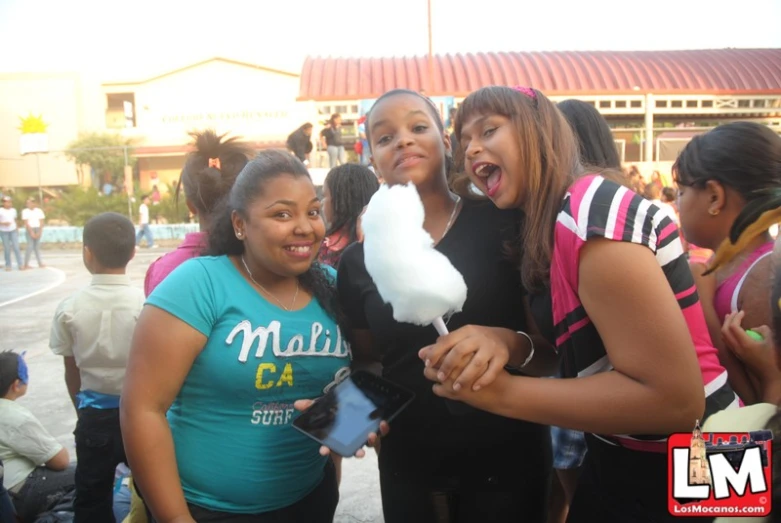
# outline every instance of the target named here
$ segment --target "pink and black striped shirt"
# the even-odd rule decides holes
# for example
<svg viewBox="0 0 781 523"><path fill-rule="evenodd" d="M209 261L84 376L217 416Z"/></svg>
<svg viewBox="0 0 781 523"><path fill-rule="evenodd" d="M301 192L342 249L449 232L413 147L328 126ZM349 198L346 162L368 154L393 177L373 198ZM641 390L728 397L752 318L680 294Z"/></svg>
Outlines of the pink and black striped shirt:
<svg viewBox="0 0 781 523"><path fill-rule="evenodd" d="M717 351L712 344L693 279L684 252L677 226L667 213L631 190L597 175L589 175L580 178L570 187L557 219L550 275L555 343L559 353L563 355L565 377L584 377L613 369L602 341L578 296L579 252L589 239L597 237L634 243L648 247L654 254L675 294L689 328L699 361L706 395L706 416L727 408L739 407L740 403L727 381L727 373L718 360ZM599 435L604 441L639 450L665 452L666 435Z"/></svg>

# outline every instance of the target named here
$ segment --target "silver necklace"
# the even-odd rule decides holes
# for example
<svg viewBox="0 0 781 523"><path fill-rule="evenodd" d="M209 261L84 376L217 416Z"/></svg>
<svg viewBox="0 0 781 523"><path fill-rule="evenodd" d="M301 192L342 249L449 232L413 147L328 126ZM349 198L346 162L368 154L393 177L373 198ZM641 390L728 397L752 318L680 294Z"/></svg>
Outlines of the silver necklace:
<svg viewBox="0 0 781 523"><path fill-rule="evenodd" d="M461 197L456 195L456 200L453 211L451 213L449 220L443 233L440 239L437 243L441 242L446 235L449 231L452 226L461 202Z"/></svg>
<svg viewBox="0 0 781 523"><path fill-rule="evenodd" d="M300 286L297 278L297 285L295 293L292 301L290 307L286 307L277 297L270 292L263 286L255 280L252 274L247 265L243 255L242 254L241 260L246 271L251 281L263 291L272 298L279 303L279 304L284 310L289 311L291 310L295 303L299 292Z"/></svg>

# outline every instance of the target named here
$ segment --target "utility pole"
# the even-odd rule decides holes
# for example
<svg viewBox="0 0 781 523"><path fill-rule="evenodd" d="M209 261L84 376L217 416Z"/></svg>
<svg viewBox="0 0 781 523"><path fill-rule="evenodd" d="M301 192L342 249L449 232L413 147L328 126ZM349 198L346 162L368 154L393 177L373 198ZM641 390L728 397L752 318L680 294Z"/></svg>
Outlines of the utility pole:
<svg viewBox="0 0 781 523"><path fill-rule="evenodd" d="M40 153L35 153L37 170L38 181L39 197L39 203L42 209L43 207L42 184L40 164Z"/></svg>
<svg viewBox="0 0 781 523"><path fill-rule="evenodd" d="M124 156L124 162L123 177L126 188L128 207L128 215L131 221L135 221L133 219L132 205L131 201L133 192L133 188L132 171L128 177L129 164L128 159L128 149L126 144L123 148ZM128 185L128 181L130 182Z"/></svg>

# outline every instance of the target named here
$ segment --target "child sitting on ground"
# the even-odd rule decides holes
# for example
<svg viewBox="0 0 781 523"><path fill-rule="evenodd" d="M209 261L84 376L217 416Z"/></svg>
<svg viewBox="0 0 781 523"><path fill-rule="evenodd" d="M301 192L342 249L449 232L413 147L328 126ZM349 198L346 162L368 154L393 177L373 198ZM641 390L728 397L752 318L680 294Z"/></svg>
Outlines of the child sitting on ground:
<svg viewBox="0 0 781 523"><path fill-rule="evenodd" d="M75 467L70 465L68 451L50 434L30 411L16 401L26 394L29 380L27 366L21 355L10 351L0 352L0 461L3 465L3 485L10 495L20 522L32 521L58 499L73 489Z"/></svg>

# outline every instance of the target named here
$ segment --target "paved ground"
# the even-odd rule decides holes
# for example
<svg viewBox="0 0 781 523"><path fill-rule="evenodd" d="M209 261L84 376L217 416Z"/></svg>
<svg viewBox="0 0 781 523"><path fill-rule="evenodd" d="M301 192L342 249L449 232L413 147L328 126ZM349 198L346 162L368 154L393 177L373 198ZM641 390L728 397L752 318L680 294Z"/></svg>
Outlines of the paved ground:
<svg viewBox="0 0 781 523"><path fill-rule="evenodd" d="M0 270L0 350L26 351L31 380L28 394L19 401L30 409L56 438L75 456L73 436L76 418L64 384L62 359L51 354L48 348L48 339L51 320L58 303L73 292L89 283L90 275L82 265L80 251L47 249L43 252L46 268L7 272ZM341 488L341 499L335 519L336 523L382 523L376 456L371 450L366 458L345 460ZM156 249L152 251L141 250L129 266L129 273L133 282L141 288L148 264L167 250Z"/></svg>

